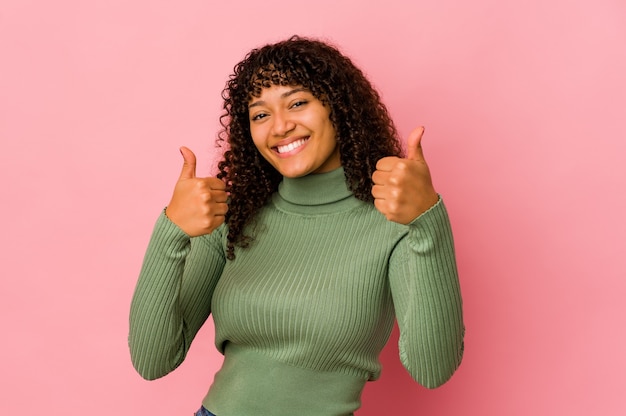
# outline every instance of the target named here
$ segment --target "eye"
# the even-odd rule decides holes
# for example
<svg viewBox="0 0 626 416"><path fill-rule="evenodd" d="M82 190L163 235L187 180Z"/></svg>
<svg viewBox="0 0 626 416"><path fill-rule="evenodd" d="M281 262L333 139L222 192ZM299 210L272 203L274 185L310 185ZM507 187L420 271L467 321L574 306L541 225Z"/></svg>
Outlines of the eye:
<svg viewBox="0 0 626 416"><path fill-rule="evenodd" d="M251 121L258 121L266 117L268 115L265 113L259 113L251 117Z"/></svg>
<svg viewBox="0 0 626 416"><path fill-rule="evenodd" d="M306 100L298 100L292 104L291 108L297 108L302 106L308 103L308 101Z"/></svg>

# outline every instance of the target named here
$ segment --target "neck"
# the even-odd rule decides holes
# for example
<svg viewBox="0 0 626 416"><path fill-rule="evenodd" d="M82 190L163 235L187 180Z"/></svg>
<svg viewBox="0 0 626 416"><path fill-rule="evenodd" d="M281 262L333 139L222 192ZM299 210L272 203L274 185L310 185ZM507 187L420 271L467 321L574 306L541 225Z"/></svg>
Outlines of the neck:
<svg viewBox="0 0 626 416"><path fill-rule="evenodd" d="M297 178L284 178L279 186L277 194L274 195L273 200L274 204L285 211L304 213L322 213L335 212L345 207L352 207L360 203L353 195L347 185L343 168L341 167L332 171L319 174L313 174Z"/></svg>

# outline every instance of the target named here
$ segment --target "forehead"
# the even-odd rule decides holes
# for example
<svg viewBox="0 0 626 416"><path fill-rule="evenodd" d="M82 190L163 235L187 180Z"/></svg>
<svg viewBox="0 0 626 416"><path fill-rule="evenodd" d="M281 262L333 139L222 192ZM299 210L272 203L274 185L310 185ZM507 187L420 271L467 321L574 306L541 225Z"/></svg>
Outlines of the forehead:
<svg viewBox="0 0 626 416"><path fill-rule="evenodd" d="M272 86L261 89L258 96L253 96L249 97L249 104L253 105L257 103L264 103L268 101L273 101L289 99L291 97L295 94L300 93L311 93L308 89L302 86L298 85L272 85Z"/></svg>
<svg viewBox="0 0 626 416"><path fill-rule="evenodd" d="M248 68L244 71L246 80L242 82L243 89L245 93L246 99L249 102L255 98L259 98L266 89L276 86L304 86L315 97L323 101L322 97L327 96L327 80L320 79L320 74L310 67L300 62L295 62L290 59L283 59L270 62L252 62Z"/></svg>
<svg viewBox="0 0 626 416"><path fill-rule="evenodd" d="M249 81L250 89L250 96L259 96L263 89L272 87L273 86L280 86L295 85L300 83L297 78L294 72L288 68L280 68L271 62L269 65L259 67L255 69Z"/></svg>

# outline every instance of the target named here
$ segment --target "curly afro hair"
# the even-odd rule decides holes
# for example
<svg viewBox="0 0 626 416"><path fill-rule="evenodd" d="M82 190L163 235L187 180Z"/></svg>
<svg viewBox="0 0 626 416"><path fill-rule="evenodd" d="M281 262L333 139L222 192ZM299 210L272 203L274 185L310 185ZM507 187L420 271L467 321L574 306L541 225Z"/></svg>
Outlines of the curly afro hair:
<svg viewBox="0 0 626 416"><path fill-rule="evenodd" d="M235 246L247 248L253 238L247 226L252 225L256 214L268 201L282 179L281 174L261 157L251 138L248 109L249 101L254 97L259 97L263 89L274 85L285 86L303 86L330 108L330 119L336 131L341 160L349 188L360 201L372 202L372 176L378 159L388 156L401 156L402 152L396 128L378 93L360 70L335 47L318 40L294 36L286 40L251 50L235 67L222 93L224 112L219 120L223 128L218 135L218 145L226 144L227 149L218 165L219 172L217 176L224 181L230 195L229 208L225 221L228 227L227 258L231 260L235 258Z"/></svg>

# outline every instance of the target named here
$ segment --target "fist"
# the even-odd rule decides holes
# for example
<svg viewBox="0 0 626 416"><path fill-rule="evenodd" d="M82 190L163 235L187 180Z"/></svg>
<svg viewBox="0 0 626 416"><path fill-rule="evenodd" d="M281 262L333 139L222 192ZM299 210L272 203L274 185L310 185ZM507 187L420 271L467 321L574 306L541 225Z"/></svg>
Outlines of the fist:
<svg viewBox="0 0 626 416"><path fill-rule="evenodd" d="M220 180L214 177L202 178L196 178L196 157L190 149L183 146L180 150L184 161L181 173L174 190L172 198L165 211L166 216L187 234L191 237L209 234L224 222L228 208L227 201L228 197L225 188L225 184Z"/></svg>
<svg viewBox="0 0 626 416"><path fill-rule="evenodd" d="M408 224L435 204L438 200L438 195L433 186L428 166L425 161L421 145L422 136L424 131L424 127L418 127L412 132L407 140L407 158L387 157L381 159L377 162L376 169L372 177L374 184L372 190L375 206L388 220L403 224Z"/></svg>

